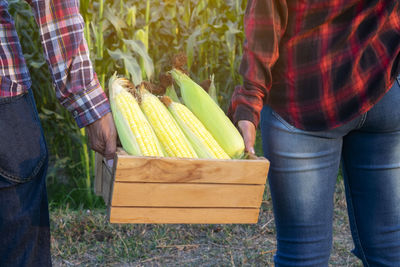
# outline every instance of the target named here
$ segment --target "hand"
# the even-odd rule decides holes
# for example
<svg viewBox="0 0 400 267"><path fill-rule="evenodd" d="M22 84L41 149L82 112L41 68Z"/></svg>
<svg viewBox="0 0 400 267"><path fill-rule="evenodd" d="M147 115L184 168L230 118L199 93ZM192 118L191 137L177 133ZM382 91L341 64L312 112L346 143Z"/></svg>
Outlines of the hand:
<svg viewBox="0 0 400 267"><path fill-rule="evenodd" d="M113 159L116 151L117 132L115 127L113 118L111 112L105 115L98 120L86 126L87 134L88 134L89 144L90 148L97 152L101 154L108 160Z"/></svg>
<svg viewBox="0 0 400 267"><path fill-rule="evenodd" d="M256 135L256 130L255 126L251 121L245 120L241 120L239 121L238 122L238 127L243 137L245 145L245 151L246 151L251 154L255 154L254 147Z"/></svg>

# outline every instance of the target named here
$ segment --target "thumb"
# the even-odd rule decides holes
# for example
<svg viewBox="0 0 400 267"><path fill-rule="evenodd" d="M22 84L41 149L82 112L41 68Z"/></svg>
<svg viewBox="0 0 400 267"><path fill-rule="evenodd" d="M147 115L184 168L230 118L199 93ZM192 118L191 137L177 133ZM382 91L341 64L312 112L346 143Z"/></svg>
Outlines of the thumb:
<svg viewBox="0 0 400 267"><path fill-rule="evenodd" d="M242 120L238 122L238 126L240 130L243 137L244 142L246 151L251 154L255 154L254 146L255 140L255 127L253 123L249 121L243 120Z"/></svg>
<svg viewBox="0 0 400 267"><path fill-rule="evenodd" d="M251 136L248 131L245 131L243 134L244 143L245 145L245 149L248 153L253 154L255 154L254 146L254 142L252 142L252 140Z"/></svg>
<svg viewBox="0 0 400 267"><path fill-rule="evenodd" d="M245 143L245 149L248 153L253 154L255 154L254 145L252 144L251 143L249 140L246 140Z"/></svg>

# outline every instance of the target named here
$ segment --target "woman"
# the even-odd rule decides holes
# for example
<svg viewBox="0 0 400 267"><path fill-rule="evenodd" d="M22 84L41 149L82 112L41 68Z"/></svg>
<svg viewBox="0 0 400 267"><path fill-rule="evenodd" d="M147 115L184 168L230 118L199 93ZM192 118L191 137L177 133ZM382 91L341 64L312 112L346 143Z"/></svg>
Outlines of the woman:
<svg viewBox="0 0 400 267"><path fill-rule="evenodd" d="M332 245L333 195L340 161L342 165L351 230L355 246L354 254L361 259L365 266L400 266L400 145L400 92L400 36L400 4L398 0L384 1L350 0L346 1L284 0L249 0L245 15L245 30L246 38L240 70L244 83L235 89L230 107L229 114L241 131L248 151L254 152L255 128L260 124L265 155L271 162L269 180L277 231L277 251L275 257L275 266L327 266Z"/></svg>

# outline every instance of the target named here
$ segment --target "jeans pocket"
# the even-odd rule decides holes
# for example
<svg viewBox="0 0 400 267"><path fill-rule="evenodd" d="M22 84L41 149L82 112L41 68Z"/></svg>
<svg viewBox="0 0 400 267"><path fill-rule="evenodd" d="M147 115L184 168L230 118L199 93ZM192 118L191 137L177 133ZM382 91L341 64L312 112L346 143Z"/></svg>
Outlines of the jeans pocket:
<svg viewBox="0 0 400 267"><path fill-rule="evenodd" d="M28 182L38 174L44 164L47 160L47 150L39 119L31 92L13 97L0 98L0 176L8 182L12 184Z"/></svg>
<svg viewBox="0 0 400 267"><path fill-rule="evenodd" d="M286 130L288 130L292 132L293 132L297 130L298 130L298 129L289 123L278 114L278 113L271 109L271 113L274 118L276 119L288 129Z"/></svg>

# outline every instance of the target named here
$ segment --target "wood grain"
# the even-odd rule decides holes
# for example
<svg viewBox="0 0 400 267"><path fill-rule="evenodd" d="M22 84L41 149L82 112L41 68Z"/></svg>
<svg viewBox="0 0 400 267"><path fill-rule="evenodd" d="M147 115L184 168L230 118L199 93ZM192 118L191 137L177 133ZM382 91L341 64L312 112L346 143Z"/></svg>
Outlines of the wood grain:
<svg viewBox="0 0 400 267"><path fill-rule="evenodd" d="M219 224L230 224L234 223L247 224L257 223L258 218L269 167L269 161L263 158L244 160L226 160L136 157L127 155L122 151L118 151L114 161L114 165L111 169L103 159L100 165L96 156L96 174L95 191L100 191L108 208L108 217L111 223L158 223ZM97 180L98 176L102 180Z"/></svg>
<svg viewBox="0 0 400 267"><path fill-rule="evenodd" d="M108 205L109 205L112 198L113 190L114 178L112 174L112 173L116 172L109 168L107 164L103 158L102 165L102 192L103 198L107 206Z"/></svg>
<svg viewBox="0 0 400 267"><path fill-rule="evenodd" d="M264 190L264 185L249 185L193 184L181 184L139 183L127 183L115 182L113 193L112 206L131 206L166 207L251 207L258 208L261 203Z"/></svg>
<svg viewBox="0 0 400 267"><path fill-rule="evenodd" d="M259 209L253 208L249 209L231 208L152 208L130 207L111 207L110 216L110 223L133 223L138 224L140 223L173 224L177 223L182 224L253 224L257 223L259 214Z"/></svg>
<svg viewBox="0 0 400 267"><path fill-rule="evenodd" d="M103 165L102 167L103 158L100 154L96 152L95 155L95 170L94 187L94 191L97 196L102 196L102 181Z"/></svg>
<svg viewBox="0 0 400 267"><path fill-rule="evenodd" d="M268 172L269 165L269 161L265 159L255 160L226 160L194 159L165 158L147 157L138 157L123 155L118 155L118 161L115 176L115 181L138 182L158 182L162 183L179 182L203 183L254 184L265 184Z"/></svg>

